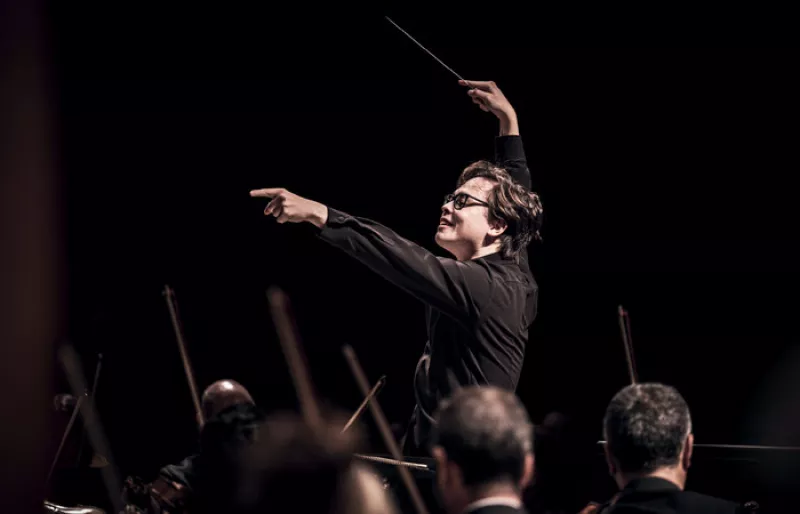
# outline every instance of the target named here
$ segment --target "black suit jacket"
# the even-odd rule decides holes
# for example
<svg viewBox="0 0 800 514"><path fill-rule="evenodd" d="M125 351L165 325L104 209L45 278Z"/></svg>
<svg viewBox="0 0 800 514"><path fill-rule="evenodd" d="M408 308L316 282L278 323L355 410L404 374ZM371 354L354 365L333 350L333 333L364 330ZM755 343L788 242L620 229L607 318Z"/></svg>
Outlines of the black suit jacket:
<svg viewBox="0 0 800 514"><path fill-rule="evenodd" d="M670 481L654 477L648 477L632 481L621 491L613 505L608 504L599 509L600 514L699 514L740 514L747 512L737 503L689 491L684 491Z"/></svg>

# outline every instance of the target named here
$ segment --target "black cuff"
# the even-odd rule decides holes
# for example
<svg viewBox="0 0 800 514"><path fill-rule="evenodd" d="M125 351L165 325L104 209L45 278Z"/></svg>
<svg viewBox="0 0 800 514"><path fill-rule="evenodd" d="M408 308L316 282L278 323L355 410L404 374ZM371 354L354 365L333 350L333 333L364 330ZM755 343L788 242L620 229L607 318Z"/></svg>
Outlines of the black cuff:
<svg viewBox="0 0 800 514"><path fill-rule="evenodd" d="M330 207L327 207L328 210L326 223L321 228L314 227L316 235L325 240L327 235L336 228L342 225L352 217L348 214Z"/></svg>
<svg viewBox="0 0 800 514"><path fill-rule="evenodd" d="M328 213L327 220L323 228L330 226L334 226L339 225L345 222L351 216L343 212L329 207L328 208Z"/></svg>

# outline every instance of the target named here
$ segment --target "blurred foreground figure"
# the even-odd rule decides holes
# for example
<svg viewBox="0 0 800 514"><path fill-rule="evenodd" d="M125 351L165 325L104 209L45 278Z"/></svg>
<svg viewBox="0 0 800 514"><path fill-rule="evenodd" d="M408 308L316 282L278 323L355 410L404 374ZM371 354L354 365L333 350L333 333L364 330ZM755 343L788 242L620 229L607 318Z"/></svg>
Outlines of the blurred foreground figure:
<svg viewBox="0 0 800 514"><path fill-rule="evenodd" d="M534 467L533 444L533 426L523 405L513 393L494 387L473 387L459 389L450 399L444 401L437 412L432 452L437 462L437 485L441 503L448 514L500 514L523 513L522 492L532 479Z"/></svg>
<svg viewBox="0 0 800 514"><path fill-rule="evenodd" d="M0 3L0 178L0 328L0 388L4 393L4 423L0 424L0 468L3 478L3 490L0 496L0 512L26 513L41 512L50 457L48 453L49 415L44 407L53 396L53 344L63 336L65 315L63 260L64 253L62 198L57 157L57 124L52 81L54 77L46 3L35 0L8 0Z"/></svg>
<svg viewBox="0 0 800 514"><path fill-rule="evenodd" d="M297 416L287 414L268 418L260 433L262 440L252 457L247 479L241 484L238 511L250 514L273 512L297 512L321 514L395 514L399 512L392 497L385 491L381 481L368 466L354 461L353 454L358 448L361 438L356 429L340 434L345 421L327 423L320 430L314 430Z"/></svg>

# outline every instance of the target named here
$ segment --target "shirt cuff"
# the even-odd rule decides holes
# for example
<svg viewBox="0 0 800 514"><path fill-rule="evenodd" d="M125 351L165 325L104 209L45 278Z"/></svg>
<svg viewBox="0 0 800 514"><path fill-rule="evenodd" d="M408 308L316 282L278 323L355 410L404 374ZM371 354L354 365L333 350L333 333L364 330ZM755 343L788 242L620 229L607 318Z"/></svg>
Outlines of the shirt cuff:
<svg viewBox="0 0 800 514"><path fill-rule="evenodd" d="M333 226L343 224L350 216L344 212L328 207L328 214L326 222L324 227L331 225Z"/></svg>
<svg viewBox="0 0 800 514"><path fill-rule="evenodd" d="M344 224L351 216L341 211L328 207L327 208L327 218L326 222L317 232L318 235L324 239L326 234L329 234L331 230Z"/></svg>

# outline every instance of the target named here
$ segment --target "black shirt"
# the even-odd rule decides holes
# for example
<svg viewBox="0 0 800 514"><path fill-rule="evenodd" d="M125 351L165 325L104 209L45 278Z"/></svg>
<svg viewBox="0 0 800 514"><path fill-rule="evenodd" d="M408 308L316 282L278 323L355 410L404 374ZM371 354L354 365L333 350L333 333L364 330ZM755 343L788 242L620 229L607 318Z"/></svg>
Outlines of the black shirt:
<svg viewBox="0 0 800 514"><path fill-rule="evenodd" d="M450 258L438 257L426 249L401 237L386 227L369 219L354 217L329 207L327 224L320 230L319 237L349 254L389 281L421 300L426 306L428 341L415 373L414 386L417 401L415 438L418 448L425 443L429 434L431 417L439 402L450 394L455 387L467 385L493 385L512 391L516 389L523 362L529 327L536 316L538 287L529 269L526 250L517 262L496 253L463 262ZM495 161L509 171L515 179L529 188L531 181L520 136L504 136L495 139Z"/></svg>

